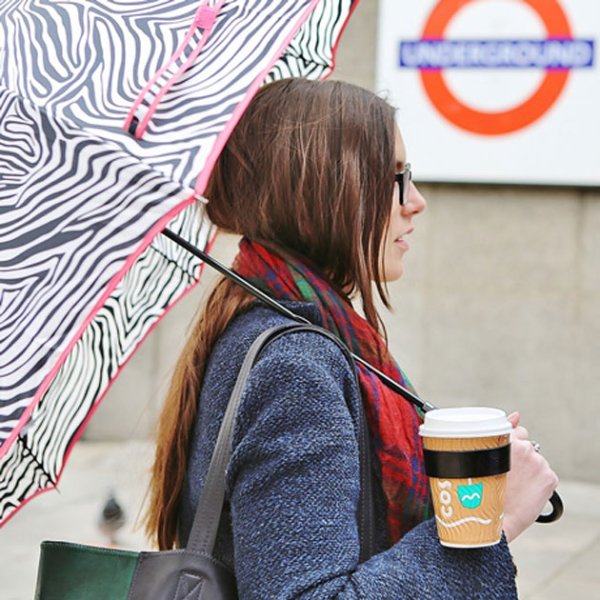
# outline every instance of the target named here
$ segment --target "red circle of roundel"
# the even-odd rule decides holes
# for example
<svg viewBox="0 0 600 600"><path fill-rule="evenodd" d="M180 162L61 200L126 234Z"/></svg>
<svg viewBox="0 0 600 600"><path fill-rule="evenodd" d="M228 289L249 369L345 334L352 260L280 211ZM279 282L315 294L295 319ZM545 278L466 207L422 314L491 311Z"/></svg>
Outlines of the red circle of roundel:
<svg viewBox="0 0 600 600"><path fill-rule="evenodd" d="M510 133L530 125L548 111L559 97L567 82L569 70L546 71L544 78L537 90L525 101L510 110L488 112L476 110L461 102L451 91L447 85L441 69L420 70L420 76L428 97L442 116L455 125L470 132L486 135L498 135ZM566 15L556 0L522 0L538 14L544 23L548 38L572 39L572 35ZM443 38L446 27L459 10L477 0L440 0L427 20L422 36L422 40L439 40Z"/></svg>

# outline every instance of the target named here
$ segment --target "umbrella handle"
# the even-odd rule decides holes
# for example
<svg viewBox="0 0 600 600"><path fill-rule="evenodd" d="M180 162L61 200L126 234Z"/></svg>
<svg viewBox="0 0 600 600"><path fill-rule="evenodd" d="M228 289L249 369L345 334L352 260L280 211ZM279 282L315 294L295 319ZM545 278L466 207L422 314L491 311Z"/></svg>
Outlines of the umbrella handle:
<svg viewBox="0 0 600 600"><path fill-rule="evenodd" d="M564 510L564 506L561 498L558 493L554 491L549 501L552 506L552 510L548 513L542 513L536 520L536 522L543 523L549 523L554 522L561 518L563 514Z"/></svg>

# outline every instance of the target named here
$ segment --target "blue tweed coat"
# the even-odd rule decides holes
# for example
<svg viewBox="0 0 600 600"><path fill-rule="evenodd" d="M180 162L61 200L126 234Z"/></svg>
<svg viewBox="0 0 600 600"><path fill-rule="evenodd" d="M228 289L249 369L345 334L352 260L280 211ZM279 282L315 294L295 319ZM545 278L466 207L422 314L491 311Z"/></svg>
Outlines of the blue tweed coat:
<svg viewBox="0 0 600 600"><path fill-rule="evenodd" d="M493 547L473 550L450 549L440 546L433 520L423 522L390 548L386 540L385 507L380 483L374 473L377 543L377 554L359 565L359 541L356 517L360 484L358 444L349 405L358 410L361 395L347 359L334 343L315 333L303 332L284 335L269 346L253 368L240 406L233 441L234 451L227 472L227 504L218 533L215 555L235 570L241 600L292 599L483 599L517 599L514 565L505 540ZM263 330L289 321L265 306L256 306L232 322L216 344L205 373L180 516L180 537L185 545L222 418L239 369L250 344ZM308 304L289 304L291 308L318 323L317 309Z"/></svg>

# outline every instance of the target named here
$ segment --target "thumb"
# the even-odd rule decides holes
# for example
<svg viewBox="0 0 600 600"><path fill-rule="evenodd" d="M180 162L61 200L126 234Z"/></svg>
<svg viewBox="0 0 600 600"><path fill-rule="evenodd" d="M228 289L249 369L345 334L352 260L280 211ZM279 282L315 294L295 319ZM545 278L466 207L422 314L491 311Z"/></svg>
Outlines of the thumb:
<svg viewBox="0 0 600 600"><path fill-rule="evenodd" d="M513 428L515 428L519 425L520 417L520 413L518 412L513 412L507 417Z"/></svg>

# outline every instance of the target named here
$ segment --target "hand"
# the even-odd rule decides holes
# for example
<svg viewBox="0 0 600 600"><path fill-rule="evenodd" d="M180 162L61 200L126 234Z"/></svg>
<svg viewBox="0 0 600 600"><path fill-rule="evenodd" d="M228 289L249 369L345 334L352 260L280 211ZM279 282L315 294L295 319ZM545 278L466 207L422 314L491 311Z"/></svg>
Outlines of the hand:
<svg viewBox="0 0 600 600"><path fill-rule="evenodd" d="M503 523L507 541L511 542L534 522L540 514L558 484L558 478L543 456L535 451L529 439L528 431L519 424L520 414L513 413L508 417L514 429L511 435L511 469L507 476L504 518Z"/></svg>

